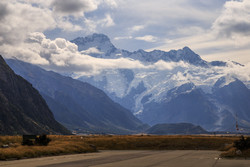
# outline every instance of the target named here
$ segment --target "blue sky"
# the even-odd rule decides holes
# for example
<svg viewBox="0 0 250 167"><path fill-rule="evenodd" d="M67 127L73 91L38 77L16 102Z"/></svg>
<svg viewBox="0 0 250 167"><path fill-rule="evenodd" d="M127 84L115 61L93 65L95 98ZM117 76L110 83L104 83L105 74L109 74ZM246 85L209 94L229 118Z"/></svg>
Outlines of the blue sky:
<svg viewBox="0 0 250 167"><path fill-rule="evenodd" d="M250 0L235 0L231 1L225 0L146 0L74 0L4 0L0 2L0 19L2 24L0 26L0 52L7 57L15 57L33 63L44 63L39 52L32 48L36 47L35 44L29 45L32 42L26 43L31 33L42 33L47 40L53 40L57 38L61 38L67 40L71 40L79 36L85 36L94 33L103 33L109 36L112 42L117 48L126 49L132 51L140 49L150 50L157 49L168 51L172 49L179 49L188 46L206 60L233 60L245 64L250 63Z"/></svg>

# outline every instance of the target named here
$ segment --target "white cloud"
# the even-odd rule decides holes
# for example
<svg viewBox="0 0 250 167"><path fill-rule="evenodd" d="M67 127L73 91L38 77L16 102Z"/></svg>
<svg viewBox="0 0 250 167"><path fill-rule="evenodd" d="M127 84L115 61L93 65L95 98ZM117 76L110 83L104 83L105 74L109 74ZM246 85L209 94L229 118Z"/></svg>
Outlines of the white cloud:
<svg viewBox="0 0 250 167"><path fill-rule="evenodd" d="M133 26L131 29L132 33L133 32L139 31L145 28L145 26L143 25L135 25L137 26Z"/></svg>
<svg viewBox="0 0 250 167"><path fill-rule="evenodd" d="M155 73L154 77L158 76L161 77L166 74L171 77L170 79L175 81L178 86L187 82L192 82L199 86L208 85L212 85L222 76L229 76L238 78L244 82L248 82L250 79L250 63L243 67L230 62L228 62L229 66L225 67L215 67L207 68L196 66L183 62L166 62L161 60L155 63L142 64L142 62L135 60L126 58L108 59L95 58L86 54L89 53L100 53L96 48L91 48L83 52L78 52L78 47L74 44L62 38L57 38L54 40L47 39L44 34L38 32L29 34L29 38L27 38L23 44L16 47L10 45L0 46L1 51L3 46L5 48L4 52L5 58L15 58L34 64L40 65L41 67L63 73L73 73L77 76L85 75L90 76L96 75L105 70L130 69L136 72L149 74L150 73ZM151 75L146 75L146 77L150 77Z"/></svg>
<svg viewBox="0 0 250 167"><path fill-rule="evenodd" d="M159 60L159 61L153 64L151 68L154 69L162 71L165 70L172 70L179 67L186 68L188 68L190 65L186 63L181 61L179 62L166 62L162 60Z"/></svg>
<svg viewBox="0 0 250 167"><path fill-rule="evenodd" d="M107 5L112 7L113 8L117 8L118 6L118 5L115 0L104 0L104 3L108 4Z"/></svg>
<svg viewBox="0 0 250 167"><path fill-rule="evenodd" d="M250 35L250 1L248 0L245 0L241 1L229 1L225 3L223 12L222 13L216 20L213 25L213 29L220 35L223 35L227 37L231 37L235 35Z"/></svg>
<svg viewBox="0 0 250 167"><path fill-rule="evenodd" d="M19 2L29 4L33 4L37 6L46 8L50 7L52 0L17 0L19 1L14 0L10 0L10 1L15 2Z"/></svg>
<svg viewBox="0 0 250 167"><path fill-rule="evenodd" d="M81 51L81 54L88 54L86 55L93 54L103 54L103 52L102 52L96 48L94 47L92 47L86 50Z"/></svg>
<svg viewBox="0 0 250 167"><path fill-rule="evenodd" d="M250 63L250 49L246 49L232 50L229 49L229 51L214 52L205 54L205 52L202 57L202 58L207 61L216 61L214 60L222 61L226 61L224 60L230 61L228 60L238 62L245 65L249 63Z"/></svg>
<svg viewBox="0 0 250 167"><path fill-rule="evenodd" d="M37 64L44 64L48 63L48 59L43 57L39 57L40 52L45 52L44 46L46 41L36 53L32 47L36 48L38 44L45 37L35 37L31 38L30 33L37 32L44 32L58 28L64 33L68 33L72 32L75 36L78 32L87 34L98 31L108 33L115 42L138 49L143 48L154 48L167 50L183 48L183 46L188 46L203 57L212 60L220 59L223 60L228 58L243 63L250 62L250 50L249 46L250 42L249 20L249 0L233 1L227 1L221 13L221 7L226 0L217 1L217 0L206 1L200 0L178 0L174 1L158 0L149 0L147 1L139 0L135 2L130 0L75 0L71 1L61 0L9 0L0 2L0 42L2 53L10 53L14 55L21 54L22 60L29 60L24 54L30 55L34 54L36 58L31 60ZM58 50L59 45L51 41L48 50L62 53L65 49ZM60 58L55 56L53 60L58 63ZM165 45L156 47L159 43L165 41ZM63 60L60 64L67 63ZM223 33L222 37L217 35ZM117 47L124 48L122 45ZM29 39L31 41L24 41Z"/></svg>
<svg viewBox="0 0 250 167"><path fill-rule="evenodd" d="M100 24L101 24L102 27L110 27L115 25L115 24L110 14L106 14L104 19L103 19L97 22Z"/></svg>
<svg viewBox="0 0 250 167"><path fill-rule="evenodd" d="M70 32L74 31L79 31L84 29L80 26L76 24L71 23L68 19L69 18L61 17L60 17L56 19L57 24L56 22L58 28L63 29L61 30Z"/></svg>
<svg viewBox="0 0 250 167"><path fill-rule="evenodd" d="M115 24L111 14L107 12L104 16L103 14L99 17L86 17L85 14L98 10L98 7L102 4L106 4L114 7L116 6L116 2L112 0L108 0L104 1L100 0L74 0L70 1L66 0L48 0L44 1L40 0L11 0L7 1L0 1L0 18L1 22L0 29L0 45L4 43L20 43L26 38L27 34L34 32L42 32L55 31L55 34L59 33L73 33L82 31L88 33L96 31L96 28L105 28L114 26Z"/></svg>
<svg viewBox="0 0 250 167"><path fill-rule="evenodd" d="M52 14L50 10L45 9L41 9L37 7L33 7L33 6L29 4L17 3L8 3L2 2L1 1L0 6L5 8L8 12L7 13L1 21L0 28L0 35L2 38L0 44L6 43L9 44L13 44L21 42L25 39L27 34L31 32L40 31L44 31L50 29L56 28L56 24L55 20L51 17Z"/></svg>
<svg viewBox="0 0 250 167"><path fill-rule="evenodd" d="M49 63L49 61L47 59L40 56L40 50L37 50L37 49L39 46L39 44L32 43L34 44L22 44L18 46L7 45L5 44L0 46L1 53L0 54L3 55L4 58L12 58L24 61L32 64L43 65L48 65Z"/></svg>
<svg viewBox="0 0 250 167"><path fill-rule="evenodd" d="M202 0L177 0L173 1L173 0L169 1L163 0L146 0L148 1L141 0L137 0L135 4L133 0L128 0L124 1L119 1L120 9L117 14L121 13L134 21L133 24L143 23L149 25L155 24L162 25L167 27L172 25L170 24L176 23L172 26L178 27L180 25L178 23L182 23L186 25L191 25L197 21L202 22L208 22L212 23L218 15L218 11L210 9L219 8L215 5L222 3L226 0L219 2L216 0L210 0L209 2L205 2Z"/></svg>
<svg viewBox="0 0 250 167"><path fill-rule="evenodd" d="M84 12L92 11L97 9L98 2L93 1L83 0L67 1L63 0L55 1L50 0L46 1L22 0L12 0L8 1L0 1L0 18L1 22L0 27L0 45L7 44L15 44L22 43L29 33L36 32L44 32L48 30L52 30L58 28L64 31L79 31L84 29L80 25L74 24L69 16L80 17L78 16L83 16ZM106 26L111 26L113 23L110 17L108 15L102 23ZM54 12L51 8L50 4L53 4L52 8L54 9ZM77 8L76 10L73 10L73 6Z"/></svg>
<svg viewBox="0 0 250 167"><path fill-rule="evenodd" d="M84 31L88 34L93 33L95 33L96 32L98 28L105 28L114 26L115 24L110 14L105 14L105 17L103 18L97 18L99 19L93 18L86 18L84 19L85 27Z"/></svg>
<svg viewBox="0 0 250 167"><path fill-rule="evenodd" d="M244 62L250 62L250 50L249 46L250 42L249 0L237 1L228 1L225 6L222 12L209 7L220 2L216 0L207 1L197 0L178 0L174 1L158 0L139 1L109 0L75 0L71 1L61 0L11 0L0 2L0 50L2 55L6 58L16 58L52 70L59 72L68 72L80 75L96 75L104 70L131 69L136 72L139 71L149 78L149 82L158 76L162 81L162 77L171 76L170 78L180 85L186 82L193 82L197 85L213 85L220 76L234 76L245 82L249 82L250 78L250 64ZM229 59L246 64L243 68L232 63L227 67L216 67L206 68L198 67L182 62L169 62L159 61L153 64L144 64L141 62L130 59L121 58L113 59L103 59L91 57L87 54L103 54L96 48L90 48L80 53L76 45L63 38L49 39L42 33L48 30L52 30L58 28L66 32L79 31L87 33L107 30L105 31L112 35L115 41L128 41L125 45L134 46L133 39L137 44L141 41L146 41L148 46L153 46L164 38L166 45L157 47L157 49L163 49L167 50L183 48L183 46L188 46L208 60L225 60ZM141 46L136 46L138 50ZM167 86L168 79L165 80Z"/></svg>
<svg viewBox="0 0 250 167"><path fill-rule="evenodd" d="M215 60L231 60L239 62L243 64L247 64L250 60L250 55L249 57L250 49L249 47L250 43L250 0L244 0L242 1L227 1L224 5L224 7L222 11L210 26L210 28L204 29L196 26L187 28L186 27L175 29L178 31L172 31L171 34L177 33L184 34L179 37L170 39L171 43L169 43L166 41L164 45L152 49L160 49L167 50L176 49L180 48L184 46L188 46L193 49L196 53L200 54L202 58L210 61Z"/></svg>
<svg viewBox="0 0 250 167"><path fill-rule="evenodd" d="M203 34L206 33L204 29L200 27L196 26L185 26L183 27L179 27L171 31L170 34L174 35L175 34L181 35L182 36L191 36L199 34Z"/></svg>
<svg viewBox="0 0 250 167"><path fill-rule="evenodd" d="M157 41L157 37L150 35L146 35L141 37L137 37L134 39L139 40L140 40L148 42L156 42Z"/></svg>
<svg viewBox="0 0 250 167"><path fill-rule="evenodd" d="M4 52L2 52L5 58L16 58L23 61L39 65L47 69L63 72L74 72L84 74L95 74L105 69L129 68L148 68L141 63L141 62L129 59L122 58L118 59L104 59L96 58L86 55L86 53L101 53L95 48L91 48L85 51L85 54L78 52L78 47L73 43L61 38L57 38L54 40L47 39L42 33L37 32L29 34L29 38L25 40L26 42L18 46L14 46L8 45L0 46L0 49L5 48Z"/></svg>
<svg viewBox="0 0 250 167"><path fill-rule="evenodd" d="M29 37L25 40L26 42L21 45L14 47L10 45L1 47L7 48L4 52L5 58L16 58L26 62L37 64L45 68L61 72L75 72L81 74L90 75L94 75L99 73L103 70L114 69L144 69L167 70L173 70L174 68L181 67L186 68L188 65L182 62L175 63L173 62L169 62L159 61L153 64L146 65L136 60L124 58L112 59L104 59L92 57L87 55L89 53L100 53L100 51L95 48L91 48L83 52L78 52L78 48L75 44L68 41L62 38L57 38L54 40L47 39L44 34L38 32L29 34Z"/></svg>
<svg viewBox="0 0 250 167"><path fill-rule="evenodd" d="M126 36L122 37L115 37L114 40L120 40L129 39L133 39L133 37L131 36Z"/></svg>
<svg viewBox="0 0 250 167"><path fill-rule="evenodd" d="M84 19L85 29L86 27L85 31L87 34L94 33L96 30L98 25L95 20L91 20L91 19L86 18Z"/></svg>

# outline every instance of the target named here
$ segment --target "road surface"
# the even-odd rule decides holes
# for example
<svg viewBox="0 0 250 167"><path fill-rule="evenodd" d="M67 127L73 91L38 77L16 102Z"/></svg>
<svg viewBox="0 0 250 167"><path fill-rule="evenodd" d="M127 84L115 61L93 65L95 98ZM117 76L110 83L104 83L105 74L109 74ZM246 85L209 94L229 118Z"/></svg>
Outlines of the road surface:
<svg viewBox="0 0 250 167"><path fill-rule="evenodd" d="M219 151L212 151L176 150L173 151L101 151L98 153L92 153L84 154L70 155L50 157L37 158L33 159L28 159L9 161L0 161L0 167L250 167L250 160L230 160L222 159L218 158L220 153Z"/></svg>

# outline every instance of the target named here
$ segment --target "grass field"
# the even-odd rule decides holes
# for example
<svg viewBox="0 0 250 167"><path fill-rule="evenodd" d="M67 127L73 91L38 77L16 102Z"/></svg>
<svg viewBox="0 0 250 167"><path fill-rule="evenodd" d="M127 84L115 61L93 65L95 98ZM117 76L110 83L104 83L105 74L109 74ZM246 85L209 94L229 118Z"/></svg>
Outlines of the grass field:
<svg viewBox="0 0 250 167"><path fill-rule="evenodd" d="M98 150L221 150L228 151L228 155L237 150L233 150L233 142L239 139L239 137L233 136L234 137L226 136L201 136L197 135L191 136L183 136L179 135L167 136L141 135L122 136L104 135L78 136L49 136L51 142L46 146L21 146L22 136L0 136L0 146L7 144L9 145L9 148L0 148L0 160L12 159L31 158L36 157L78 153L94 152Z"/></svg>
<svg viewBox="0 0 250 167"><path fill-rule="evenodd" d="M73 136L49 136L49 138L53 140L47 145L49 146L25 146L21 145L22 141L22 137L20 136L1 136L0 139L0 145L8 144L11 147L7 148L0 148L0 160L12 159L31 158L45 156L49 156L67 154L81 153L92 152L96 151L95 149L88 144L80 140L79 140Z"/></svg>

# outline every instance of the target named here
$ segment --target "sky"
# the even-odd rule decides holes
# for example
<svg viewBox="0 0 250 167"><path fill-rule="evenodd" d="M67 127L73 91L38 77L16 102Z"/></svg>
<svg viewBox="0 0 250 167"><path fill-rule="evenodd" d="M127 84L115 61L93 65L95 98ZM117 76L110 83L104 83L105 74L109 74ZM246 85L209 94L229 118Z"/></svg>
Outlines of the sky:
<svg viewBox="0 0 250 167"><path fill-rule="evenodd" d="M217 60L231 60L246 65L250 63L250 0L145 0L65 0L0 0L0 54L7 58L15 58L35 64L46 65L53 63L59 67L67 67L67 62L78 63L82 60L81 55L77 51L77 47L68 41L80 36L85 36L95 33L101 33L106 34L117 48L133 51L140 49L144 49L148 51L156 49L168 51L174 49L180 49L187 46L197 53L204 59L208 61ZM116 62L114 61L109 64L111 66ZM86 60L91 58L86 55Z"/></svg>

